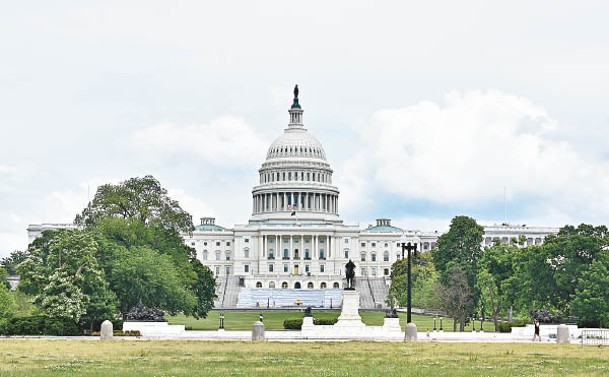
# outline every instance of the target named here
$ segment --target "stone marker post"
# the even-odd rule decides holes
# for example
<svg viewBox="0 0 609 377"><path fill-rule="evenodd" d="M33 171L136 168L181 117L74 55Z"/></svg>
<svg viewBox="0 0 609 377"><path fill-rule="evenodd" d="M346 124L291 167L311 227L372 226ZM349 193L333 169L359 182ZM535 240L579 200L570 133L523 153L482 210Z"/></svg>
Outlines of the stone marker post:
<svg viewBox="0 0 609 377"><path fill-rule="evenodd" d="M253 324L252 336L252 340L255 341L264 341L265 339L265 327L263 322L257 321Z"/></svg>
<svg viewBox="0 0 609 377"><path fill-rule="evenodd" d="M417 341L417 329L416 325L412 322L406 324L405 333L405 341Z"/></svg>
<svg viewBox="0 0 609 377"><path fill-rule="evenodd" d="M569 330L568 326L564 324L561 324L557 326L557 338L556 342L559 343L570 343L570 337Z"/></svg>
<svg viewBox="0 0 609 377"><path fill-rule="evenodd" d="M102 340L108 340L113 338L113 324L109 320L105 320L101 325L100 338Z"/></svg>

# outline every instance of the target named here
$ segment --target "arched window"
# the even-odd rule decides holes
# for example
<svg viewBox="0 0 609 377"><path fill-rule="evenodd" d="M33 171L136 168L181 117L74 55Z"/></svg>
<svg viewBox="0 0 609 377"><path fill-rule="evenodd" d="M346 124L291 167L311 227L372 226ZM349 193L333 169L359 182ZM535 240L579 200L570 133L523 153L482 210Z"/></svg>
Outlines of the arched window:
<svg viewBox="0 0 609 377"><path fill-rule="evenodd" d="M334 282L333 287L335 289L339 289L340 287L339 283L338 282Z"/></svg>
<svg viewBox="0 0 609 377"><path fill-rule="evenodd" d="M313 282L309 282L307 285L308 290L309 289L313 289L314 287L314 286Z"/></svg>
<svg viewBox="0 0 609 377"><path fill-rule="evenodd" d="M326 283L324 282L323 281L320 285L320 289L326 289L327 287Z"/></svg>
<svg viewBox="0 0 609 377"><path fill-rule="evenodd" d="M383 258L384 261L389 261L389 253L388 251L384 251Z"/></svg>
<svg viewBox="0 0 609 377"><path fill-rule="evenodd" d="M288 284L287 282L283 282L282 285L282 289L286 289L288 288Z"/></svg>
<svg viewBox="0 0 609 377"><path fill-rule="evenodd" d="M371 261L374 262L376 261L376 253L372 253L371 256Z"/></svg>
<svg viewBox="0 0 609 377"><path fill-rule="evenodd" d="M209 251L205 250L203 252L203 260L208 260L208 252Z"/></svg>
<svg viewBox="0 0 609 377"><path fill-rule="evenodd" d="M297 289L301 289L301 284L300 282L296 282L294 285L294 288Z"/></svg>
<svg viewBox="0 0 609 377"><path fill-rule="evenodd" d="M262 288L262 282L257 282L256 284L256 288Z"/></svg>
<svg viewBox="0 0 609 377"><path fill-rule="evenodd" d="M273 260L275 259L274 254L274 249L269 249L268 254L268 258L269 260Z"/></svg>
<svg viewBox="0 0 609 377"><path fill-rule="evenodd" d="M249 257L249 250L250 252L249 248L245 248L244 251L244 257L245 259L249 259L250 255Z"/></svg>
<svg viewBox="0 0 609 377"><path fill-rule="evenodd" d="M275 287L275 283L273 282L269 282L269 288L274 289Z"/></svg>

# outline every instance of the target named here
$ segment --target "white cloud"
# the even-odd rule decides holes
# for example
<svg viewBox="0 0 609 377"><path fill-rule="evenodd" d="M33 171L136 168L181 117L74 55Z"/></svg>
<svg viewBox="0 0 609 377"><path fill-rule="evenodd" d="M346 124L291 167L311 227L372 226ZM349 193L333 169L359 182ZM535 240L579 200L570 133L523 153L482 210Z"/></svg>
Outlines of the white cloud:
<svg viewBox="0 0 609 377"><path fill-rule="evenodd" d="M131 146L138 149L143 153L163 158L169 155L193 155L201 158L205 161L219 167L254 167L262 160L269 143L261 138L255 130L241 119L233 116L223 116L205 124L199 124L181 125L173 123L158 124L151 127L134 132L131 138Z"/></svg>
<svg viewBox="0 0 609 377"><path fill-rule="evenodd" d="M351 162L358 165L360 170L369 174L367 181L356 180L359 193L375 193L374 186L408 200L425 200L442 205L479 205L492 200L501 200L505 186L513 199L533 199L532 209L570 218L592 218L609 215L609 201L607 193L609 178L607 164L601 161L588 161L579 156L569 143L552 139L552 132L558 126L545 109L525 98L494 91L480 91L458 92L448 93L441 105L430 102L423 102L400 109L377 111L362 131L362 137L367 141L362 153L354 157Z"/></svg>
<svg viewBox="0 0 609 377"><path fill-rule="evenodd" d="M189 213L193 216L193 222L196 226L199 222L197 216L216 216L216 211L213 206L203 201L198 198L188 194L184 189L180 188L169 188L168 193L171 198L178 201L181 208Z"/></svg>

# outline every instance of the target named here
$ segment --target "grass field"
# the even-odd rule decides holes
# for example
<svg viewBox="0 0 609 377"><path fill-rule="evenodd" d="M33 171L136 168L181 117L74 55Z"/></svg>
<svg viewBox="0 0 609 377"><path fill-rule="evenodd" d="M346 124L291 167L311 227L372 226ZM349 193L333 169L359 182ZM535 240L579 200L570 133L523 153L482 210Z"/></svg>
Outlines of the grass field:
<svg viewBox="0 0 609 377"><path fill-rule="evenodd" d="M576 345L564 345L531 343L517 344L433 343L385 343L363 342L329 343L301 342L296 343L254 342L156 341L115 340L111 341L52 340L1 340L0 345L0 376L221 376L446 376L609 376L609 349Z"/></svg>
<svg viewBox="0 0 609 377"><path fill-rule="evenodd" d="M224 312L226 330L251 330L253 323L259 319L260 312L264 315L265 330L283 330L283 320L290 318L303 318L303 312L269 311L228 311ZM189 329L196 330L217 330L219 325L219 319L220 311L214 310L209 313L208 318L197 320L191 317L186 317L182 315L172 316L165 316L171 324L185 324ZM373 312L359 311L363 322L367 325L381 326L384 322L384 312ZM417 325L418 331L432 330L434 327L434 318L430 316L413 315L413 322ZM340 313L338 312L313 312L314 317L321 318L337 317ZM452 331L453 320L444 318L443 323L443 329L446 331ZM483 330L487 332L494 332L494 325L490 322L484 322ZM406 321L406 314L399 313L401 326L404 328ZM471 324L466 327L466 331L472 331ZM476 330L479 330L480 323L476 321ZM435 326L439 329L440 323L438 319Z"/></svg>

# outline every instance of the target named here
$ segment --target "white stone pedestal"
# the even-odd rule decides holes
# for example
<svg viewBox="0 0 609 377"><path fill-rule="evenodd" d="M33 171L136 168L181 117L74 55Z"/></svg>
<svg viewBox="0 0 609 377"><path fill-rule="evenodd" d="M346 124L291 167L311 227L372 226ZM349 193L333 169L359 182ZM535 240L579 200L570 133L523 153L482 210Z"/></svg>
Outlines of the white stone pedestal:
<svg viewBox="0 0 609 377"><path fill-rule="evenodd" d="M338 318L338 322L333 326L338 327L356 327L365 326L361 320L358 312L359 306L359 295L357 291L353 290L343 290L343 302L342 307L341 314Z"/></svg>

